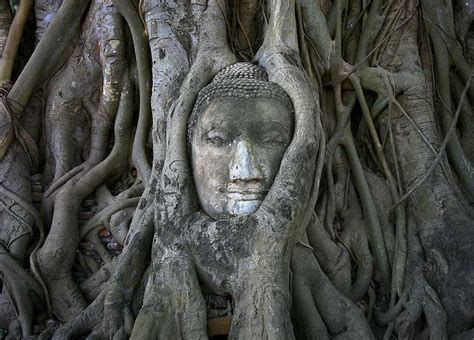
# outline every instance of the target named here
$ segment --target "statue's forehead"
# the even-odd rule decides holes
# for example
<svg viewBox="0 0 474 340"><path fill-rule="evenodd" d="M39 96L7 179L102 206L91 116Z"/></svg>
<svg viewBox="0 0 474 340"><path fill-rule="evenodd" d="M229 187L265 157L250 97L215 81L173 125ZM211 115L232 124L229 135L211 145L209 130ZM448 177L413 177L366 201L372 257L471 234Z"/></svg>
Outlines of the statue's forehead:
<svg viewBox="0 0 474 340"><path fill-rule="evenodd" d="M210 103L201 116L201 123L212 121L226 121L243 122L244 120L259 121L273 121L273 120L291 123L293 119L293 113L287 108L285 104L273 99L267 98L240 98L224 97L222 98L218 98Z"/></svg>

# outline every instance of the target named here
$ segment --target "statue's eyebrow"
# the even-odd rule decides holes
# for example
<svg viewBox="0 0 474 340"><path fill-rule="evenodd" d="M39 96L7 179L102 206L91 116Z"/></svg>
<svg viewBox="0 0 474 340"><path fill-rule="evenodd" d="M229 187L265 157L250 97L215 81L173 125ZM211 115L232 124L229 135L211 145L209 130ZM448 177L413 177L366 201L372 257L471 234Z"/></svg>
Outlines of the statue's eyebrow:
<svg viewBox="0 0 474 340"><path fill-rule="evenodd" d="M286 125L279 121L273 120L275 121L270 120L270 121L265 122L261 128L261 130L265 132L269 132L277 130L279 132L285 132L285 134L290 134L291 124L287 125Z"/></svg>
<svg viewBox="0 0 474 340"><path fill-rule="evenodd" d="M227 128L229 125L229 121L224 119L215 119L208 121L203 124L203 129L207 131L217 128Z"/></svg>

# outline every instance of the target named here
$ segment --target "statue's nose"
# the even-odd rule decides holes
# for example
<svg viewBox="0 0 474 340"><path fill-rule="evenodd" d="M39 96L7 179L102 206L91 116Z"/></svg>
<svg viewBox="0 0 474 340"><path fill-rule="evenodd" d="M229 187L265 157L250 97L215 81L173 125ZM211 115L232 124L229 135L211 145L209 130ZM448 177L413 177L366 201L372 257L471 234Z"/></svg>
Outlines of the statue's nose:
<svg viewBox="0 0 474 340"><path fill-rule="evenodd" d="M234 182L239 180L244 181L263 180L263 173L258 163L253 151L251 144L247 140L243 139L244 140L239 141L236 147L236 150L231 163L230 174L230 179Z"/></svg>

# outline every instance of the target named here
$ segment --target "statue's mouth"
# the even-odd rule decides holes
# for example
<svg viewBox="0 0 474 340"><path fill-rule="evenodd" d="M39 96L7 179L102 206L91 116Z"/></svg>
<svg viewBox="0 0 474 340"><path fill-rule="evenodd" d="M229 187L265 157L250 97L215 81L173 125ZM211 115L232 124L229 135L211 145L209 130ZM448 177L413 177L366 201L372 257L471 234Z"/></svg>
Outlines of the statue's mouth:
<svg viewBox="0 0 474 340"><path fill-rule="evenodd" d="M262 200L268 191L264 189L260 186L239 186L230 184L228 188L227 192L230 199L241 201L247 201Z"/></svg>
<svg viewBox="0 0 474 340"><path fill-rule="evenodd" d="M263 194L259 194L241 193L229 193L229 198L235 201L258 201L262 200L262 198Z"/></svg>

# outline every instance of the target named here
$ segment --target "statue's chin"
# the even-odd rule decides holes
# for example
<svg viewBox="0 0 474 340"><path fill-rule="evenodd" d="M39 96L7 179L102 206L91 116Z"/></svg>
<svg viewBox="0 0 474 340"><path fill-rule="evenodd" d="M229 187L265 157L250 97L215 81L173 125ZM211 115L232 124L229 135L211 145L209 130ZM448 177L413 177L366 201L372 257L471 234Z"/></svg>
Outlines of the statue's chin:
<svg viewBox="0 0 474 340"><path fill-rule="evenodd" d="M247 215L252 213L256 211L260 205L261 204L261 200L243 200L239 201L234 201L229 208L230 213L235 216L243 215Z"/></svg>
<svg viewBox="0 0 474 340"><path fill-rule="evenodd" d="M226 202L222 205L217 204L215 205L208 205L203 207L204 212L208 214L211 218L215 220L219 220L228 219L234 217L249 215L257 211L259 207L262 203L264 199L264 195L234 195L231 197L227 196Z"/></svg>

